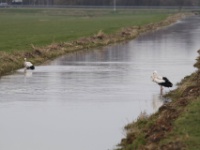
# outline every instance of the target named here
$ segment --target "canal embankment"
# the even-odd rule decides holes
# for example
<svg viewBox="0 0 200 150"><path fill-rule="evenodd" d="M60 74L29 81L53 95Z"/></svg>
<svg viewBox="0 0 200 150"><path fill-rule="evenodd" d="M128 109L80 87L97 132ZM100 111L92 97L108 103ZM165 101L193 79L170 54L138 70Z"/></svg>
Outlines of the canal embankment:
<svg viewBox="0 0 200 150"><path fill-rule="evenodd" d="M177 13L179 14L174 14L162 21L141 26L135 26L124 28L117 32L113 34L106 34L102 31L100 31L96 34L94 36L82 38L69 42L54 43L50 45L42 47L40 47L32 45L32 50L27 52L18 52L18 51L10 53L5 52L1 52L0 55L1 59L0 60L0 76L10 73L11 73L18 69L23 67L23 62L24 58L26 58L33 63L38 65L39 64L44 63L45 61L53 59L64 54L73 52L81 50L86 50L98 47L106 46L107 45L116 43L128 40L133 39L146 32L157 30L162 27L167 26L189 15L194 15L191 13Z"/></svg>
<svg viewBox="0 0 200 150"><path fill-rule="evenodd" d="M199 149L200 147L199 143L200 137L200 132L199 128L200 118L199 120L200 110L199 108L200 104L200 69L200 50L198 50L198 54L197 61L194 65L198 70L186 77L178 84L178 88L172 91L164 96L170 98L172 102L167 103L160 107L158 111L154 114L149 116L144 112L139 116L137 120L132 123L128 124L125 128L126 132L126 137L121 141L120 146L120 150L170 150L183 150Z"/></svg>

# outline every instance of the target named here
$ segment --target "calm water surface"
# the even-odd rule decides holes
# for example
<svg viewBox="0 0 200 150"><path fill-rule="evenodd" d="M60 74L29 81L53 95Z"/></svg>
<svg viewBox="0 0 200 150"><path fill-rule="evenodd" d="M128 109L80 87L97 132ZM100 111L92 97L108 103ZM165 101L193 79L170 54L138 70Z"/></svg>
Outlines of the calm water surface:
<svg viewBox="0 0 200 150"><path fill-rule="evenodd" d="M140 113L145 111L149 114L155 112L164 101L159 92L159 87L149 79L153 71L156 70L162 75L166 76L175 84L181 80L184 76L188 75L194 71L193 65L197 56L197 51L200 47L199 36L200 38L200 18L196 16L182 20L171 26L155 32L146 34L132 41L125 43L85 52L76 53L61 57L53 61L49 65L36 66L36 70L32 72L28 72L24 75L23 70L18 70L15 74L2 77L0 80L0 149L5 150L104 150L113 149L120 141L124 134L123 127L128 123L136 119ZM163 92L169 92L168 88Z"/></svg>

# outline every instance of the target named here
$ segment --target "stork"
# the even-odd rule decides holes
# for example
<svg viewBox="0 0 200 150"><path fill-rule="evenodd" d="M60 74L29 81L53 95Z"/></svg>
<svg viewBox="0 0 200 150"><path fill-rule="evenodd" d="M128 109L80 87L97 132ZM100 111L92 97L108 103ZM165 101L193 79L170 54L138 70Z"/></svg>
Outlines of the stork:
<svg viewBox="0 0 200 150"><path fill-rule="evenodd" d="M35 67L31 62L27 62L27 60L28 59L24 58L24 66L26 71L27 69L30 70L34 70L35 68Z"/></svg>
<svg viewBox="0 0 200 150"><path fill-rule="evenodd" d="M160 85L160 91L162 95L163 87L168 87L168 88L173 86L173 84L169 81L167 77L163 77L159 75L158 75L157 71L154 71L152 76L151 77L153 82L158 83L156 84Z"/></svg>

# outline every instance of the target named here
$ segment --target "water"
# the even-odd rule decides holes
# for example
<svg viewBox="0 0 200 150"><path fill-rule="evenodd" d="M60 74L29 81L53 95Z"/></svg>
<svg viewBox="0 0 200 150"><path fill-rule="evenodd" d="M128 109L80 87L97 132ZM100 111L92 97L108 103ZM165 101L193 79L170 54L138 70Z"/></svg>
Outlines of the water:
<svg viewBox="0 0 200 150"><path fill-rule="evenodd" d="M24 74L22 68L14 74L2 77L0 81L0 149L7 150L53 150L57 149L62 150L104 150L113 149L120 141L124 136L123 127L128 123L136 119L141 112L154 113L165 100L160 95L159 86L152 82L150 78L153 71L156 70L162 75L166 76L175 84L187 75L195 71L193 65L197 56L197 51L200 47L199 37L200 35L200 18L196 16L179 21L175 24L155 32L146 34L132 41L107 47L100 49L95 49L90 51L80 52L61 57L45 65L37 66L35 71ZM165 89L164 92L169 92L169 89Z"/></svg>

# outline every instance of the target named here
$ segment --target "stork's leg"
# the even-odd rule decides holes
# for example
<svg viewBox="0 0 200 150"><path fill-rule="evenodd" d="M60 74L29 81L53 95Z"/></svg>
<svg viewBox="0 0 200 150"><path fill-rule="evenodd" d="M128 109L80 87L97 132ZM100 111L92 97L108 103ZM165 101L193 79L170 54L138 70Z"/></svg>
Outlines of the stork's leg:
<svg viewBox="0 0 200 150"><path fill-rule="evenodd" d="M163 92L163 88L164 87L160 86L160 93L162 96Z"/></svg>
<svg viewBox="0 0 200 150"><path fill-rule="evenodd" d="M27 69L25 66L24 71L25 74L27 70Z"/></svg>

